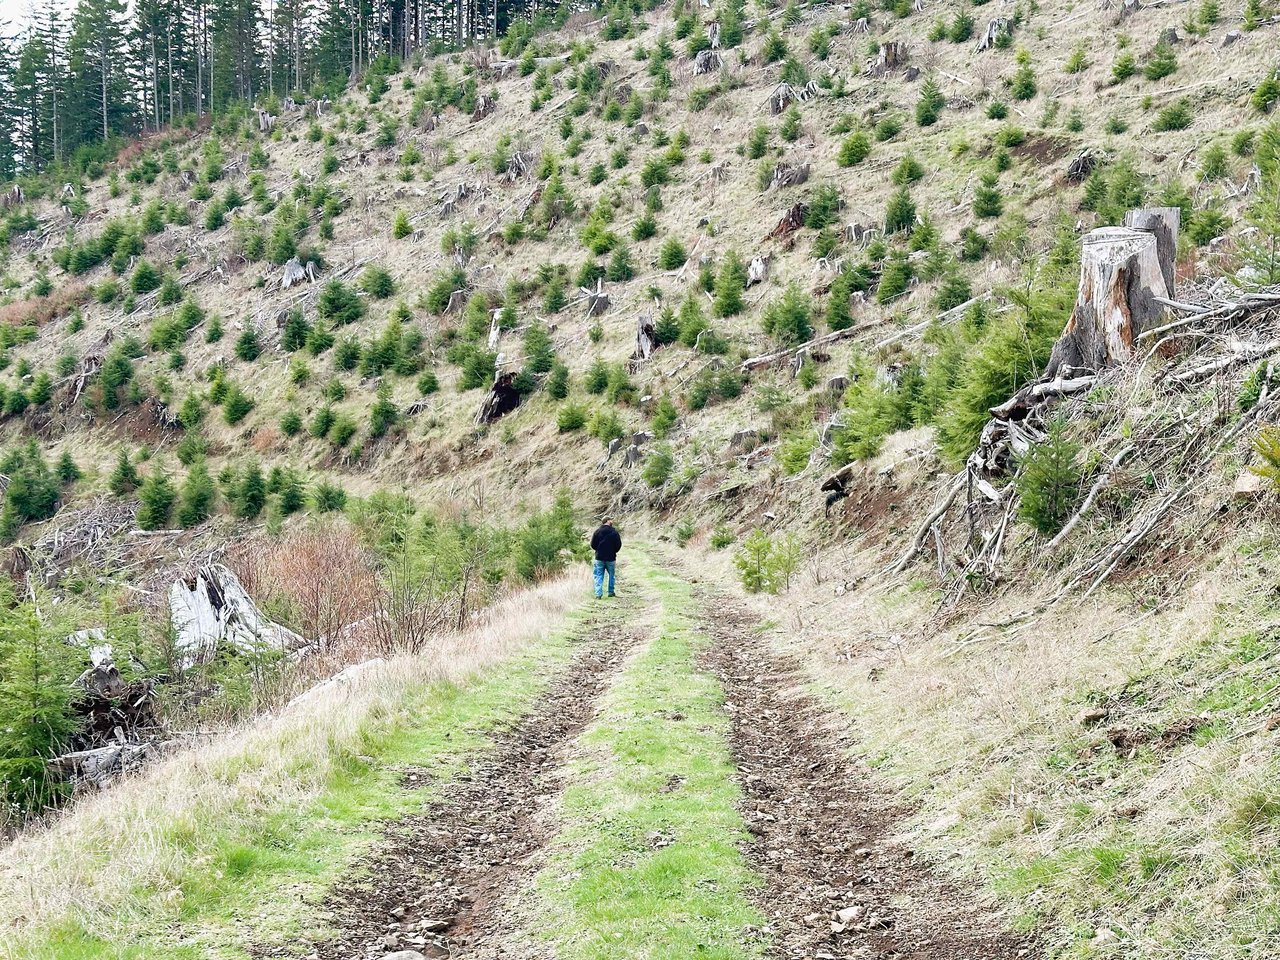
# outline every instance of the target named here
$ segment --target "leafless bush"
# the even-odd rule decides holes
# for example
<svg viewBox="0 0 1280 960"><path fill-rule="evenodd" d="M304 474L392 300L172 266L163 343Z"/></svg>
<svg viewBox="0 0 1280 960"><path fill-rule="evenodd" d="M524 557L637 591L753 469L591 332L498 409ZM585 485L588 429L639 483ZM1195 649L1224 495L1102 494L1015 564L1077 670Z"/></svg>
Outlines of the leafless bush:
<svg viewBox="0 0 1280 960"><path fill-rule="evenodd" d="M353 530L342 523L332 523L289 534L276 542L257 538L240 545L227 561L249 593L272 614L325 651L354 633L357 625L370 618L380 593L375 558L358 540Z"/></svg>

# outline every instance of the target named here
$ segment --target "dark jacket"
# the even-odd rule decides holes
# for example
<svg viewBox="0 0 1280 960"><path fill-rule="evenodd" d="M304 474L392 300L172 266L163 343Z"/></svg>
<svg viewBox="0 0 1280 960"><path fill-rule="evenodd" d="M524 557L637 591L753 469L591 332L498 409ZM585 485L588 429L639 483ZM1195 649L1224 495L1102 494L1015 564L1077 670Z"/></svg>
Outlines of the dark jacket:
<svg viewBox="0 0 1280 960"><path fill-rule="evenodd" d="M592 536L590 545L595 554L595 560L609 562L615 561L622 544L622 540L617 530L611 525L606 524L599 527Z"/></svg>

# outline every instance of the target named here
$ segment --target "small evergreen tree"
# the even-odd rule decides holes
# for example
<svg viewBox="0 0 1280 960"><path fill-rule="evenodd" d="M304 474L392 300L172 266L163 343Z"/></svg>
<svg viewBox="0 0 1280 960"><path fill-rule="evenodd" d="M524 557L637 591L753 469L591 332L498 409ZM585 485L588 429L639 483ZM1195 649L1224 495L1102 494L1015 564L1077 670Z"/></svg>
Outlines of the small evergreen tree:
<svg viewBox="0 0 1280 960"><path fill-rule="evenodd" d="M981 218L990 218L999 217L1003 211L1003 201L998 185L998 180L995 172L987 172L981 178L979 184L975 189L973 204L974 214Z"/></svg>
<svg viewBox="0 0 1280 960"><path fill-rule="evenodd" d="M81 478L82 473L72 457L69 450L63 450L55 470L59 483L64 487L72 484Z"/></svg>
<svg viewBox="0 0 1280 960"><path fill-rule="evenodd" d="M746 267L736 250L731 249L726 255L715 281L715 292L713 306L715 316L723 318L735 315L741 312L745 306L743 295L745 291L747 276Z"/></svg>
<svg viewBox="0 0 1280 960"><path fill-rule="evenodd" d="M1043 535L1050 536L1058 532L1070 517L1079 501L1083 476L1078 460L1079 446L1067 437L1063 423L1058 420L1050 424L1044 441L1033 446L1020 459L1015 485L1020 498L1018 515Z"/></svg>
<svg viewBox="0 0 1280 960"><path fill-rule="evenodd" d="M140 481L138 473L131 461L127 450L122 448L119 453L116 464L109 478L109 488L115 496L122 497L132 493L137 487Z"/></svg>
<svg viewBox="0 0 1280 960"><path fill-rule="evenodd" d="M0 781L4 800L18 810L38 813L53 805L64 795L66 785L49 777L47 760L65 746L80 725L71 707L77 692L71 681L82 667L75 661L84 654L64 641L64 636L43 624L34 604L25 603L5 613L0 633L0 728L6 732L0 740Z"/></svg>
<svg viewBox="0 0 1280 960"><path fill-rule="evenodd" d="M168 476L158 465L150 473L139 489L140 505L137 514L137 523L143 530L159 530L168 525L176 495Z"/></svg>
<svg viewBox="0 0 1280 960"><path fill-rule="evenodd" d="M256 328L250 322L236 340L234 351L237 358L245 362L251 362L257 359L261 352L261 348Z"/></svg>
<svg viewBox="0 0 1280 960"><path fill-rule="evenodd" d="M259 464L255 462L248 464L235 483L232 492L232 505L236 516L242 519L253 519L258 517L265 505L267 496L265 479Z"/></svg>
<svg viewBox="0 0 1280 960"><path fill-rule="evenodd" d="M916 208L907 187L903 186L892 196L886 208L885 225L885 234L891 234L910 229L914 226L916 218Z"/></svg>
<svg viewBox="0 0 1280 960"><path fill-rule="evenodd" d="M811 305L808 297L793 283L789 286L782 296L771 304L764 312L763 325L765 332L788 344L799 344L812 338Z"/></svg>
<svg viewBox="0 0 1280 960"><path fill-rule="evenodd" d="M933 77L928 77L921 88L921 93L915 109L915 114L918 125L922 127L932 126L936 123L945 104L945 99L937 82Z"/></svg>
<svg viewBox="0 0 1280 960"><path fill-rule="evenodd" d="M216 495L216 489L205 462L202 457L192 463L182 487L179 500L177 519L182 528L189 528L203 522L211 515Z"/></svg>

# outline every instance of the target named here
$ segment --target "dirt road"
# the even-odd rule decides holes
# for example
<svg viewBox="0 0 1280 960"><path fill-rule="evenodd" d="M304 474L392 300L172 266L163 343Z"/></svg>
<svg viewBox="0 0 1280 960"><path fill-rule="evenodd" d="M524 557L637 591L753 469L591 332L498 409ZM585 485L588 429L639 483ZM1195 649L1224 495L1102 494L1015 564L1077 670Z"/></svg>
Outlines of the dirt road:
<svg viewBox="0 0 1280 960"><path fill-rule="evenodd" d="M586 623L575 655L523 718L492 737L492 747L471 764L466 774L447 783L422 814L387 826L383 840L331 894L324 907L339 935L309 948L318 960L517 957L526 960L640 956L678 960L680 942L698 942L697 955L715 958L997 960L1036 956L1033 943L1009 933L973 890L956 889L895 839L904 814L850 757L848 724L805 692L797 664L777 655L748 610L732 598L701 592L692 604L674 601L661 589L642 588ZM729 929L693 911L672 922L698 930L692 941L661 935L646 943L639 916L627 927L626 912L642 909L646 886L612 881L600 886L606 914L624 917L621 933L594 938L574 913L541 903L562 828L558 802L577 774L573 758L584 753L584 732L593 725L616 730L625 740L627 718L609 712L621 687L665 680L632 667L656 637L675 628L689 631L689 673L716 692L708 706L716 723L701 723L717 737L741 829L727 839L752 880L740 895L761 922ZM680 816L641 837L625 837L617 863L604 865L622 878L656 856L675 857L682 842ZM718 875L700 876L694 862L688 889L729 885ZM405 790L417 789L428 775L405 770ZM624 821L602 803L602 831ZM659 790L680 791L685 777L674 775ZM643 811L647 798L638 794L626 803ZM669 723L686 721L685 711L672 709ZM582 880L580 873L565 874L564 883Z"/></svg>

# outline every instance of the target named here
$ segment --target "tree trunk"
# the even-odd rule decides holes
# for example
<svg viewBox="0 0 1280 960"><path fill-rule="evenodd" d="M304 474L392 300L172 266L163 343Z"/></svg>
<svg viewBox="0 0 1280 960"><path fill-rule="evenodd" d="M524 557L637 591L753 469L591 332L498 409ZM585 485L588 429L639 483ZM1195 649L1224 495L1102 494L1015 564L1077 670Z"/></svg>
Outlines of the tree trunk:
<svg viewBox="0 0 1280 960"><path fill-rule="evenodd" d="M1172 246L1163 250L1156 233L1127 227L1106 227L1093 230L1084 240L1081 256L1081 276L1077 303L1064 332L1054 348L1043 380L1051 380L1065 367L1096 372L1129 359L1139 333L1160 321L1165 309L1156 297L1170 298L1173 292L1165 277L1172 277L1172 263L1167 268L1162 257L1172 260ZM1134 211L1136 222L1154 222L1166 234L1164 243L1176 242L1176 229L1157 211Z"/></svg>

